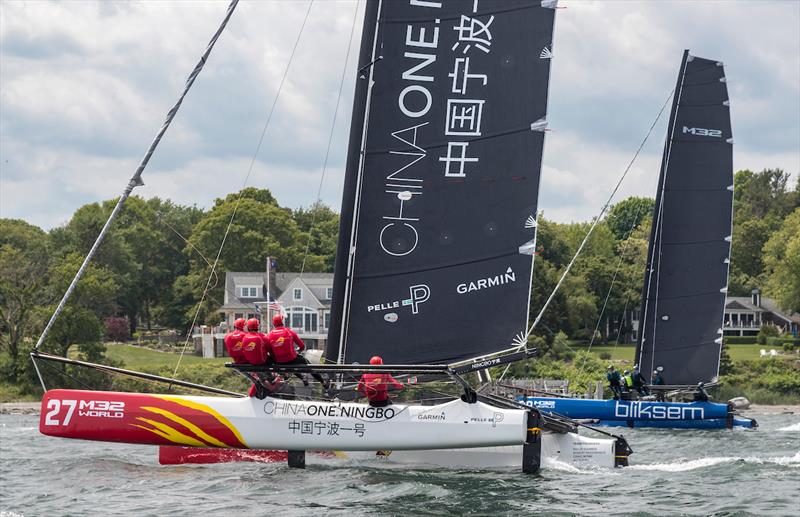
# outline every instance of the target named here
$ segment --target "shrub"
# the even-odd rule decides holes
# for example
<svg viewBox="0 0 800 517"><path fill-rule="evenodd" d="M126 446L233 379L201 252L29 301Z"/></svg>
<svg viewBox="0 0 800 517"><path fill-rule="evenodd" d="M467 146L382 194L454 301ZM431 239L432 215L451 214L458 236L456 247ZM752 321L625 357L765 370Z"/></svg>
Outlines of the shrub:
<svg viewBox="0 0 800 517"><path fill-rule="evenodd" d="M724 344L730 345L735 344L756 344L757 340L756 336L725 336L723 339Z"/></svg>
<svg viewBox="0 0 800 517"><path fill-rule="evenodd" d="M784 351L789 352L790 352L794 351L795 347L794 343L786 341L786 342L783 343L783 347Z"/></svg>
<svg viewBox="0 0 800 517"><path fill-rule="evenodd" d="M609 360L612 358L612 354L609 352L606 351L599 354L600 359L605 360Z"/></svg>
<svg viewBox="0 0 800 517"><path fill-rule="evenodd" d="M763 345L768 343L769 338L779 336L779 331L777 327L773 325L767 324L763 324L760 328L759 332L757 336L757 343Z"/></svg>
<svg viewBox="0 0 800 517"><path fill-rule="evenodd" d="M129 326L127 318L123 317L109 317L105 319L105 334L108 339L114 341L124 341L129 339Z"/></svg>

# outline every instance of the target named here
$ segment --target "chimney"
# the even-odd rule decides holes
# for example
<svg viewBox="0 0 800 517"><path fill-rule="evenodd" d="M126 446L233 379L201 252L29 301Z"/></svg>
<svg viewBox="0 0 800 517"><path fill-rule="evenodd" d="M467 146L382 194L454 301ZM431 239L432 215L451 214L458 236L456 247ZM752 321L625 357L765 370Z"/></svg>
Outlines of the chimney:
<svg viewBox="0 0 800 517"><path fill-rule="evenodd" d="M751 300L752 304L756 307L761 307L761 300L760 291L757 287L751 291Z"/></svg>

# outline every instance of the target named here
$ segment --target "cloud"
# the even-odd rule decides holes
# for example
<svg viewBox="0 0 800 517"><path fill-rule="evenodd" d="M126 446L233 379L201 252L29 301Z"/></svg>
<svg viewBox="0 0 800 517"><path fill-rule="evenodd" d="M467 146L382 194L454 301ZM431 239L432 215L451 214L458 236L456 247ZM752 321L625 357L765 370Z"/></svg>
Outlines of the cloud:
<svg viewBox="0 0 800 517"><path fill-rule="evenodd" d="M554 131L548 134L539 207L558 221L585 220L598 212L673 86L683 49L725 61L734 127L736 168L781 167L795 174L800 170L800 39L800 2L608 2L574 1L557 13L548 119ZM0 217L20 217L47 228L64 223L79 205L118 196L165 117L226 9L226 2L3 2L0 12ZM177 202L205 207L242 186L308 6L306 1L242 2L146 171L139 195L168 197ZM315 201L356 4L353 0L314 2L248 185L270 188L285 206L307 206ZM363 9L361 1L322 196L326 203L339 208ZM665 130L661 124L655 130L619 194L653 195Z"/></svg>

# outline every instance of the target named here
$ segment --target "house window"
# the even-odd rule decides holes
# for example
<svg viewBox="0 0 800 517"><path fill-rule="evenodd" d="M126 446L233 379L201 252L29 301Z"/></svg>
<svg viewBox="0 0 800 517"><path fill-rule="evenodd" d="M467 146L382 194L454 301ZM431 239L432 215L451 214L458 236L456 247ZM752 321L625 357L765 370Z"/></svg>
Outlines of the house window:
<svg viewBox="0 0 800 517"><path fill-rule="evenodd" d="M326 299L332 299L333 293L333 289L332 287L328 287L327 289L326 287Z"/></svg>
<svg viewBox="0 0 800 517"><path fill-rule="evenodd" d="M293 291L293 300L300 301L298 300L302 300L302 289L299 288L295 288Z"/></svg>
<svg viewBox="0 0 800 517"><path fill-rule="evenodd" d="M258 297L258 292L259 288L256 286L241 286L240 289L240 297L245 298L254 298Z"/></svg>
<svg viewBox="0 0 800 517"><path fill-rule="evenodd" d="M241 313L235 313L234 316L234 320L243 318L243 314Z"/></svg>
<svg viewBox="0 0 800 517"><path fill-rule="evenodd" d="M316 310L306 307L298 307L296 306L287 308L287 314L289 323L291 328L302 334L317 333L318 331L318 314Z"/></svg>
<svg viewBox="0 0 800 517"><path fill-rule="evenodd" d="M330 326L331 315L330 311L325 311L324 316L324 328L329 330Z"/></svg>

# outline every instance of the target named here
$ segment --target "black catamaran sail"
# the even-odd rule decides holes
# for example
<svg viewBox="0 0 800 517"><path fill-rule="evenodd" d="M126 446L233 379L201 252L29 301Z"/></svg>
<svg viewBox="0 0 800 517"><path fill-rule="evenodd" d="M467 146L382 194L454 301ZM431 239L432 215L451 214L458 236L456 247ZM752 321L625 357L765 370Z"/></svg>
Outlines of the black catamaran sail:
<svg viewBox="0 0 800 517"><path fill-rule="evenodd" d="M644 281L636 357L642 371L648 378L655 367L662 366L667 384L693 384L715 380L719 369L723 316L727 285L732 229L733 175L731 126L728 97L723 65L719 62L690 55L687 49L684 54L674 96L655 205L646 273Z"/></svg>
<svg viewBox="0 0 800 517"><path fill-rule="evenodd" d="M334 285L332 316L326 355L330 361L363 363L376 353L392 364L451 362L506 348L527 327L532 259L529 251L535 239L538 190L544 137L555 1L499 0L430 1L426 0L371 0L367 5L348 159Z"/></svg>

